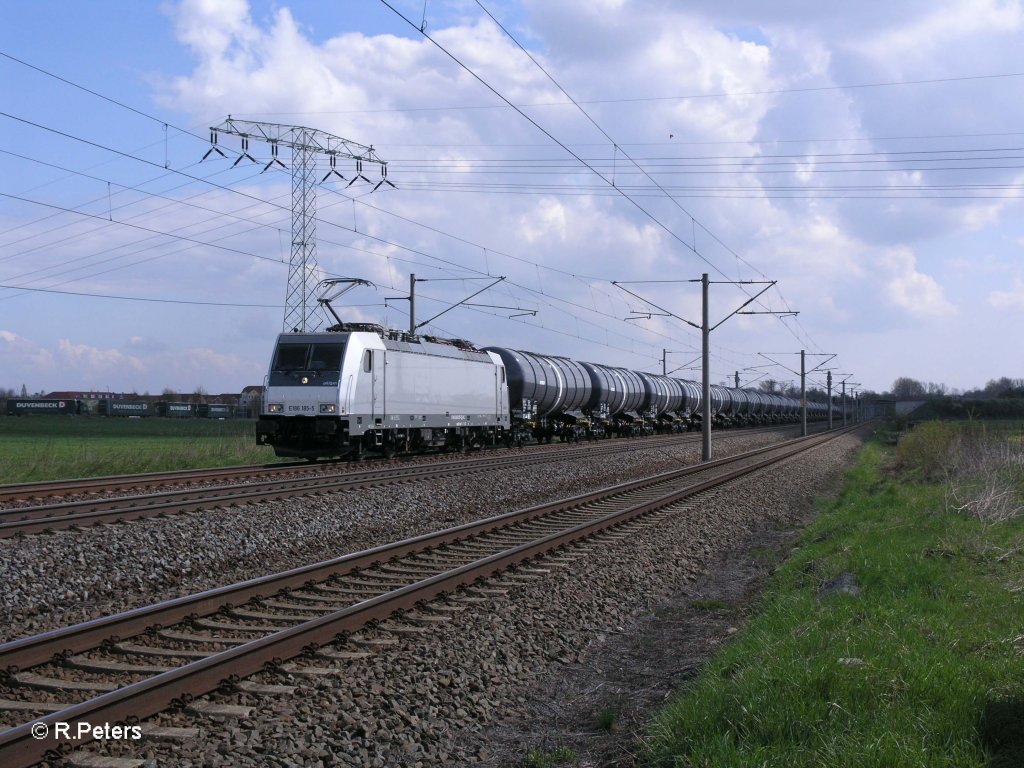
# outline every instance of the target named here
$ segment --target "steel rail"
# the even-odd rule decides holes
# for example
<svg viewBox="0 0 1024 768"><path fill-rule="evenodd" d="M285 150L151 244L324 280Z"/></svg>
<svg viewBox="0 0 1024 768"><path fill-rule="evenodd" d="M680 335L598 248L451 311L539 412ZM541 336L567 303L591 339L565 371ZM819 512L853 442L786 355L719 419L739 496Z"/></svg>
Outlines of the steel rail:
<svg viewBox="0 0 1024 768"><path fill-rule="evenodd" d="M211 508L280 500L296 496L346 491L393 483L423 480L437 477L532 465L579 456L590 456L649 448L652 441L617 442L585 447L566 447L556 452L548 451L511 456L489 457L382 467L292 479L279 478L244 484L182 489L156 493L97 499L90 499L0 510L0 538L33 534L82 526L175 514ZM667 446L696 441L694 437L658 438L654 445Z"/></svg>
<svg viewBox="0 0 1024 768"><path fill-rule="evenodd" d="M297 471L309 471L325 465L329 466L340 462L328 461L314 463L293 461L254 465L245 465L187 470L172 470L157 472L14 483L0 485L0 501L16 500L129 488L157 487L212 478L243 477L275 472L291 473Z"/></svg>
<svg viewBox="0 0 1024 768"><path fill-rule="evenodd" d="M0 644L0 670L14 672L49 661L55 657L89 650L109 641L120 640L140 634L155 624L168 625L192 617L212 614L226 605L236 605L257 598L268 597L282 591L377 564L398 557L427 550L509 525L583 505L597 502L654 484L666 482L747 460L774 450L779 450L811 440L817 436L810 436L756 449L703 464L692 465L637 480L628 481L554 502L541 504L421 535L275 574L252 579L35 635Z"/></svg>
<svg viewBox="0 0 1024 768"><path fill-rule="evenodd" d="M67 748L70 742L61 740L56 734L55 723L69 723L71 732L77 733L77 723L132 722L155 714L178 702L183 702L215 690L226 680L248 676L365 626L418 604L565 545L662 508L790 458L855 429L851 428L791 441L782 446L772 446L771 450L785 449L781 455L774 456L565 529L416 582L204 658L82 702L0 733L0 764L14 768L31 765L46 758L49 753ZM38 729L45 725L45 735L40 739ZM735 463L735 457L722 462ZM86 743L77 739L74 746Z"/></svg>
<svg viewBox="0 0 1024 768"><path fill-rule="evenodd" d="M258 476L267 473L290 474L300 474L318 470L325 467L350 466L350 462L334 460L320 460L314 462L298 461L187 470L180 470L59 480L0 484L0 502L104 491L156 487L199 481ZM741 434L754 434L767 431L780 431L795 425L783 424L768 427L752 428ZM433 458L446 454L428 454L402 457L408 459ZM682 435L666 435L640 438L644 440L655 440ZM558 449L572 444L560 443L548 448ZM684 433L692 440L699 439L690 433Z"/></svg>

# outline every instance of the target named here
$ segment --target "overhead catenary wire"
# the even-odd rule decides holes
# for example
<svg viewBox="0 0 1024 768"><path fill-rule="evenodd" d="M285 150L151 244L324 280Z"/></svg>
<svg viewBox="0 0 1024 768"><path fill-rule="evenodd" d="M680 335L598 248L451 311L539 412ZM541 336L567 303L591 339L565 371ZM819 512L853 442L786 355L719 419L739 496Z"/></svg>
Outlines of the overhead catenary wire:
<svg viewBox="0 0 1024 768"><path fill-rule="evenodd" d="M477 4L534 64L577 108L598 131L610 141L617 152L619 148L615 141L579 103L575 101L560 83L556 81L526 48L486 9L481 0L476 0ZM742 263L749 267L766 280L766 275L742 257L737 252L722 241L719 236L697 220L695 216L680 205L677 199L668 194L652 176L648 173L627 153L623 152L624 156L637 167L652 184L656 187L688 217L694 227L698 226L736 259L738 263ZM612 186L673 238L688 248L703 261L724 277L728 277L725 272L698 251L696 241L696 232L694 228L693 242L688 244L677 234L646 209L639 205L627 194L618 189L613 181ZM504 100L509 101L492 88L457 58L453 57L461 66ZM543 132L580 160L579 156L546 131ZM788 312L793 311L773 281L773 286L782 298ZM521 111L517 111L535 125L540 126ZM603 175L595 170L595 174L607 182ZM783 322L783 326L792 332L788 325ZM760 293L750 299L755 300ZM758 305L765 306L759 300ZM437 46L437 42L430 40ZM381 1L388 5L386 0Z"/></svg>
<svg viewBox="0 0 1024 768"><path fill-rule="evenodd" d="M283 304L269 304L217 302L149 297L116 295L62 290L47 288L26 287L0 284L0 288L11 288L23 291L52 294L105 299L172 304L178 304L198 306L233 307L242 308L268 308L281 309Z"/></svg>
<svg viewBox="0 0 1024 768"><path fill-rule="evenodd" d="M376 236L370 235L367 233L358 233L362 237L367 237L379 241L384 244L385 244L416 253L430 259L439 261L458 268L463 268L462 266L454 262L434 256L425 252L412 249ZM126 156L132 159L142 160L144 162L150 162L143 159L134 157L113 148L108 148L114 152ZM188 238L184 238L176 233L160 233L176 239L191 240ZM255 197L244 193L240 193L247 197L248 197L259 203L267 203L264 199ZM197 181L201 181L209 183L208 180L193 176L190 174L184 174L187 178ZM224 185L212 184L215 187L230 192L235 192L229 187L225 187ZM569 302L566 302L578 308L590 311L587 307ZM67 212L75 213L78 211L73 211L60 206L55 206ZM107 148L94 142L87 142L95 146L106 149ZM590 339L591 343L604 343L597 339ZM616 347L623 351L633 351L628 348L622 347ZM340 226L334 222L328 221L323 222L335 226ZM62 132L58 132L68 137L77 139L78 137L71 136ZM97 215L85 214L95 218L103 219ZM606 315L611 319L618 319L611 315ZM283 210L284 210L284 206L275 206ZM519 286L529 291L530 289L524 286ZM554 296L555 300L562 301L562 300ZM347 227L341 226L341 229L348 229ZM197 245L204 243L197 241ZM270 260L279 261L275 259L267 259ZM175 173L180 173L180 171L175 171ZM114 222L118 224L123 222ZM493 253L495 249L491 249ZM246 254L250 256L254 254ZM389 257L394 259L394 256ZM102 221L106 224L105 220ZM146 229L144 227L139 228ZM268 257L262 257L266 259ZM349 231L354 231L354 229Z"/></svg>
<svg viewBox="0 0 1024 768"><path fill-rule="evenodd" d="M608 99L595 99L560 102L542 102L519 104L523 108L573 106L580 104L593 105L738 98L792 94L907 86L914 86L1017 78L1024 77L1024 73L1011 72L936 78L884 81L864 83L825 85L744 91L652 96L637 96ZM330 115L433 111L483 110L504 109L511 105L492 105L456 105L425 107L379 108L352 110L330 110L295 112L263 112L252 114L275 115L318 114ZM422 33L423 29L404 19Z"/></svg>
<svg viewBox="0 0 1024 768"><path fill-rule="evenodd" d="M157 165L157 164L113 148L109 148L95 142L76 137L61 131L56 131L45 126L41 126L31 121L24 121L31 124L72 139L83 141L88 144L95 147L108 150L126 158L146 163L152 165ZM364 237L370 237L383 243L420 254L428 258L442 262L445 262L459 268L463 268L462 265L419 251L415 251L399 244L391 242L382 238L361 233L356 233ZM577 333L574 337L594 343L615 348L636 354L635 345L629 348L614 346L607 342L607 337L608 329L600 326L594 326L606 333L606 341L601 341L600 337L585 339ZM178 173L193 181L197 181L206 183L216 188L231 192L237 192L229 187L213 183L206 179L188 174L184 174L179 170L173 170L174 173ZM562 303L587 311L597 311L573 302L568 302L558 297L545 296L546 299L553 299ZM261 198L239 192L241 194L252 199L257 202L262 203L267 202ZM551 269L545 265L519 258L533 264L538 268ZM597 313L606 315L608 319L619 320L621 319L607 313ZM537 293L527 286L517 286L525 290L533 293ZM104 270L106 271L93 274L104 274L113 270ZM339 226L333 222L327 221L326 223L336 226ZM636 340L631 338L631 344L636 345ZM177 234L168 234L172 237L177 237ZM7 115L15 119L21 119L14 116ZM134 262L135 265L143 262ZM153 259L147 259L143 261L148 261ZM655 334L661 336L665 336L662 334ZM276 206L283 209L283 206ZM102 222L102 217L98 217ZM355 231L354 226L351 231ZM106 225L105 220L102 224ZM341 228L348 229L346 226Z"/></svg>
<svg viewBox="0 0 1024 768"><path fill-rule="evenodd" d="M539 265L538 268L548 269L548 267L544 265ZM111 100L107 99L113 103L119 103L114 100ZM167 124L162 121L158 121L165 125ZM484 271L490 271L489 268ZM704 95L699 95L702 96L706 96ZM70 81L65 81L68 82ZM123 106L125 105L120 105ZM353 230L354 232L354 227Z"/></svg>
<svg viewBox="0 0 1024 768"><path fill-rule="evenodd" d="M66 132L54 131L57 133L66 137L84 141L86 143L96 147L109 150L129 159L148 163L157 167L161 167L157 163L153 163L142 158L136 157L112 148L104 147L100 145L95 142L91 142L87 140L80 139L79 137L75 137L65 133ZM187 177L195 181L202 181L208 183L210 183L208 179L204 179L186 174ZM584 310L590 311L590 308L570 302L567 303L571 305ZM149 116L149 117L163 126L167 124L160 119ZM545 265L542 265L535 262L531 262L538 268L551 269ZM394 243L387 243L389 242L380 238L375 238L381 241L390 245L394 245L397 247L404 247ZM227 191L236 191L222 185L214 185L213 186L221 188ZM77 86L78 88L77 84L73 84L65 78L60 78L59 76L56 78L64 82ZM116 103L120 106L126 106L121 104L115 100L108 99L108 101L112 101L112 103ZM430 258L435 259L437 258L429 254L422 254ZM598 340L593 339L589 340L593 343L602 343ZM519 286L528 291L532 290L527 286ZM42 127L47 130L53 130L37 124L34 124L38 127ZM82 89L88 92L93 93L96 93L90 90L92 89ZM183 131L182 132L195 137L195 134L193 134ZM14 116L8 115L6 116L16 119L21 119ZM329 224L333 224L333 222L326 222ZM261 200L258 198L253 198L256 200ZM520 260L527 261L529 260L525 260L520 258ZM605 333L607 333L607 329L605 329ZM139 111L137 110L133 109L133 111ZM164 166L166 168L166 161ZM355 229L353 226L353 232ZM134 263L140 263L139 261ZM460 264L455 266L461 266ZM591 285L591 289L593 288Z"/></svg>

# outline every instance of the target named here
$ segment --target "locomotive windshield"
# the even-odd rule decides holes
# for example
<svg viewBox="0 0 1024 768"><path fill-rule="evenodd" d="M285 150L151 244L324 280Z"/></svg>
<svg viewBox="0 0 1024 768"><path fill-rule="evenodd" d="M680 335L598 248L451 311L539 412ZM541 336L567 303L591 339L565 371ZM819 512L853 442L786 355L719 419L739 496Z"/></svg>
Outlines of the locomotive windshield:
<svg viewBox="0 0 1024 768"><path fill-rule="evenodd" d="M306 369L306 363L311 345L307 344L295 344L281 343L276 352L272 370L276 372L288 372Z"/></svg>
<svg viewBox="0 0 1024 768"><path fill-rule="evenodd" d="M340 371L345 345L340 343L293 343L283 342L277 347L271 372L280 373L289 373L297 371L325 371L336 372Z"/></svg>
<svg viewBox="0 0 1024 768"><path fill-rule="evenodd" d="M336 372L340 371L344 350L344 344L328 343L317 343L312 345L310 360L310 368L313 370L322 370Z"/></svg>

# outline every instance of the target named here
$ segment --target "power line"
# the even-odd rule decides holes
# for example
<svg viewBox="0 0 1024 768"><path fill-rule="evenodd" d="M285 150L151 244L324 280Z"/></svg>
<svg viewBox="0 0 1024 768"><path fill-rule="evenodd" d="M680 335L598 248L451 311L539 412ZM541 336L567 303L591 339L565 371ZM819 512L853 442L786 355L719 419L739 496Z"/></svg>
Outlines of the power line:
<svg viewBox="0 0 1024 768"><path fill-rule="evenodd" d="M83 217L105 221L115 224L134 228L154 234L220 249L234 253L264 260L280 263L279 260L253 253L197 240L178 234L162 231L120 220L109 220L98 214L93 214L64 207L53 204L0 192L0 196L14 200L78 215Z"/></svg>
<svg viewBox="0 0 1024 768"><path fill-rule="evenodd" d="M152 162L109 147L105 147L99 144L53 129L5 113L0 113L8 118L18 120L25 123L57 134L74 140L81 141L92 146L109 151L132 160L160 167L157 163ZM385 244L416 254L421 255L436 262L449 264L463 270L476 271L464 266L448 260L440 258L424 252L409 248L369 234L365 232L360 233L354 228L344 227L329 221L325 223L350 231L359 236L373 239ZM89 89L72 82L71 81L48 72L38 67L31 67L38 71L53 77L58 80L122 107L151 119L165 126L169 125L167 122L129 106L110 98L97 93ZM561 299L558 297L536 291L526 286L515 284L513 285L532 294L542 296L547 304L550 300L554 300L562 302L570 306L574 306L588 312L596 311L596 304L593 311L589 307ZM203 182L211 185L211 186L248 197L260 203L265 202L258 198L239 191L210 182L209 179L205 179L185 174L180 171L172 169L172 172L180 174L194 181ZM551 268L544 265L524 259L520 257L509 257L515 258L526 263L529 263L540 269L550 270ZM181 133L199 138L192 133L176 127ZM606 334L609 333L608 329L595 325L594 327L604 331ZM579 322L580 318L576 315L569 313L568 314ZM340 244L344 247L350 248L354 246ZM397 258L393 256L385 256L386 259ZM590 340L594 343L600 344L601 342L594 340ZM69 209L62 209L71 212L76 212ZM594 290L593 286L588 286L590 290ZM164 169L168 169L165 163ZM283 209L283 206L276 206ZM156 258L161 258L161 256L157 256ZM137 264L143 262L134 262ZM354 250L362 250L358 248ZM19 60L19 63L24 63ZM618 320L620 318L613 318Z"/></svg>
<svg viewBox="0 0 1024 768"><path fill-rule="evenodd" d="M532 55L484 6L481 0L476 0L477 4L498 26L552 83L570 100L595 128L611 142L616 151L620 149L611 137L580 104L576 102L573 98ZM738 263L743 263L762 277L766 277L763 272L756 268L729 246L717 235L700 222L688 211L680 205L677 199L668 194L661 188L660 184L623 150L624 157L634 164L652 184L665 194L668 199L690 218L691 222L695 228L698 224L704 232L729 253L735 257ZM660 220L637 203L621 190L617 190L626 198L677 241L686 246L703 261L724 277L727 277L723 271L700 253L696 246L696 233L694 229L694 240L693 244L688 244L672 230L664 224ZM472 71L456 58L452 57L464 68L476 77ZM555 139L557 143L580 160L579 156L574 153ZM776 290L789 310L789 305L776 286ZM607 182L603 175L594 170L595 174ZM516 110L533 123L522 111ZM616 187L614 175L611 186ZM421 34L430 39L425 33L421 29ZM765 307L759 300L758 305ZM497 95L507 101L501 94ZM746 293L745 289L741 287L742 292ZM386 0L382 0L386 6ZM483 81L477 76L477 80ZM436 46L438 44L432 40ZM493 88L490 89L496 93Z"/></svg>
<svg viewBox="0 0 1024 768"><path fill-rule="evenodd" d="M281 309L282 305L266 304L249 304L166 299L80 292L42 288L25 287L16 285L0 284L0 288L10 289L27 292L33 292L76 296L83 297L145 302L206 306L252 308L266 308Z"/></svg>
<svg viewBox="0 0 1024 768"><path fill-rule="evenodd" d="M595 168L589 164L579 155L515 105L457 57L446 49L423 30L419 29L420 33L443 53L485 87L519 114L537 129L589 169L599 178L614 189L614 181L607 178ZM693 245L687 243L669 227L623 192L619 191L620 195L632 204L672 238L687 248L716 271L724 275L718 267L697 251ZM415 24L385 0L380 1L413 28L418 29ZM691 216L691 220L696 220Z"/></svg>
<svg viewBox="0 0 1024 768"><path fill-rule="evenodd" d="M1000 73L992 74L895 81L772 89L761 90L658 96L628 97L613 99L570 100L566 102L540 102L517 105L455 105L428 107L383 108L358 110L332 110L293 112L275 112L243 113L235 116L270 115L303 115L310 114L335 115L451 111L469 111L512 108L535 108L540 107L638 103L730 98L879 88L993 80L1024 77L1024 73ZM497 25L502 26L486 9L480 6ZM423 33L413 22L402 16L405 21ZM395 9L387 6L400 15Z"/></svg>

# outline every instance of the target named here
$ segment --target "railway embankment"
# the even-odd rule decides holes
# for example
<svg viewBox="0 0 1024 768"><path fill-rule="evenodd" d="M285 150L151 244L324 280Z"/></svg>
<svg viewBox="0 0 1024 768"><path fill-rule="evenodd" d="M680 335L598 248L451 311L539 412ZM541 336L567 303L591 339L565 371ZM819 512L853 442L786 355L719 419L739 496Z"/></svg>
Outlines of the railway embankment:
<svg viewBox="0 0 1024 768"><path fill-rule="evenodd" d="M1024 447L1019 426L1007 429L922 425L893 445L879 439L868 444L836 497L819 501L820 512L798 536L769 531L748 538L719 560L712 577L695 589L691 584L624 632L593 648L576 670L551 680L533 710L538 734L524 749L532 765L593 764L739 766L749 765L1024 766L1024 515ZM541 712L559 714L541 725Z"/></svg>
<svg viewBox="0 0 1024 768"><path fill-rule="evenodd" d="M266 765L271 757L284 764L333 765L423 765L487 763L506 758L488 728L514 719L534 695L535 684L579 663L591 646L623 632L681 584L699 584L715 566L716 554L767 522L790 526L808 498L839 477L860 445L857 435L838 435L827 444L680 503L680 508L654 514L476 584L469 588L323 646L296 660L284 662L160 714L143 725L152 732L175 734L170 742L144 735L140 744L105 739L77 750L70 764L85 764L91 758L120 759L119 765ZM148 636L120 644L134 675L143 654L152 655L151 643L161 643L159 655L199 653L183 646L198 640L207 645L210 631L250 632L236 623L277 621L268 614L306 610L293 599L278 595L252 611L236 606L213 618L197 616L189 628L156 628L160 641ZM48 694L64 703L70 689L94 683L99 673L82 671L116 663L105 645L87 659L77 657L34 673L19 671L7 695L15 710L28 696L36 707L41 701L35 686L30 694L19 686L44 683L60 691ZM659 449L636 466L647 476L660 460L680 467L679 457ZM106 536L185 520L179 517L108 527ZM63 536L80 549L88 536L94 550L102 545L86 530L47 537L50 548ZM189 555L202 562L190 546L210 536L217 526L192 524ZM351 516L353 498L336 499L340 513ZM233 516L256 530L253 509ZM493 477L473 485L480 493L496 490ZM390 563L389 582L411 568ZM302 518L318 517L304 504L303 514L288 521L293 529ZM574 482L581 481L585 462L572 462ZM594 470L607 483L609 461ZM264 556L252 568L266 568L271 558ZM626 471L624 454L616 464L616 473ZM455 547L470 555L470 544L457 543ZM536 485L541 473L533 470L528 477ZM522 754L512 754L512 764L521 764ZM562 464L557 474L565 479L568 467ZM478 495L472 505L479 512L482 501ZM27 537L17 549L34 546Z"/></svg>

